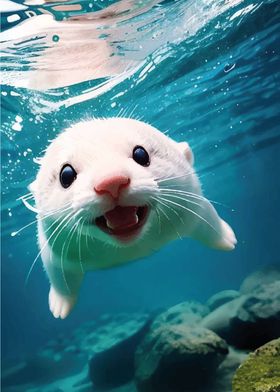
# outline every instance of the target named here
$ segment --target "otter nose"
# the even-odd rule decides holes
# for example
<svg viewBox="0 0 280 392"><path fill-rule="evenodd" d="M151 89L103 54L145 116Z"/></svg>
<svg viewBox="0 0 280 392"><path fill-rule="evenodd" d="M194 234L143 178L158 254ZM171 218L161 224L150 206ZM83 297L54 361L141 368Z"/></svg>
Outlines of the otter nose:
<svg viewBox="0 0 280 392"><path fill-rule="evenodd" d="M129 185L130 181L131 180L127 177L122 175L116 175L118 176L113 176L102 181L97 185L94 188L95 192L100 195L108 193L109 194L115 199L119 196L121 189L126 187Z"/></svg>

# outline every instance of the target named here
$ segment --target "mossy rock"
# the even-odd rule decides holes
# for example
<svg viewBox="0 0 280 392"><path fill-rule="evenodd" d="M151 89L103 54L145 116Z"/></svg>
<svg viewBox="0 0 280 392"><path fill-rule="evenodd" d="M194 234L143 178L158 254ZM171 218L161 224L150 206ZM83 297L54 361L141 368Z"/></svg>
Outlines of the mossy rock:
<svg viewBox="0 0 280 392"><path fill-rule="evenodd" d="M280 338L268 343L256 350L254 353L250 354L243 364L238 369L233 379L233 392L280 392Z"/></svg>

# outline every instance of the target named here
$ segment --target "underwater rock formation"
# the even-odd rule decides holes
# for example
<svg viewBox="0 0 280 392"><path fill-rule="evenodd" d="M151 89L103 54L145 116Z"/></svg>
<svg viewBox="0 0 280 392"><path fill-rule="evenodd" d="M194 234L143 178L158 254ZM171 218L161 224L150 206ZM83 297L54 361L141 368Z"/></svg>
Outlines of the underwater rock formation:
<svg viewBox="0 0 280 392"><path fill-rule="evenodd" d="M102 392L232 392L232 379L237 368L241 365L234 379L234 392L280 392L279 376L279 339L260 348L246 360L248 352L275 338L280 338L280 269L274 266L254 273L244 280L241 286L240 293L234 290L224 290L212 296L204 305L195 301L183 302L162 311L156 315L137 313L105 314L98 319L82 324L68 336L61 336L48 342L33 358L6 368L2 373L2 392L71 392ZM248 370L256 364L262 366L264 373ZM276 360L277 366L269 368ZM259 384L259 374L263 382ZM256 389L247 388L247 380L249 386ZM267 383L269 375L271 383Z"/></svg>
<svg viewBox="0 0 280 392"><path fill-rule="evenodd" d="M135 378L138 392L167 392L188 391L193 392L212 379L218 367L228 353L228 347L224 340L211 331L197 326L177 325L163 324L162 326L151 330L146 336L138 348L136 354L136 371Z"/></svg>
<svg viewBox="0 0 280 392"><path fill-rule="evenodd" d="M232 300L237 298L241 295L240 294L238 291L234 290L224 290L222 291L217 293L208 299L207 304L207 305L211 311L215 310L215 309L224 304L231 301Z"/></svg>
<svg viewBox="0 0 280 392"><path fill-rule="evenodd" d="M135 332L124 329L123 337L122 341L114 345L110 348L94 355L89 364L89 376L95 387L104 388L110 388L119 386L133 380L134 376L134 356L138 345L148 330L151 322L150 319L142 325L144 326L139 325Z"/></svg>
<svg viewBox="0 0 280 392"><path fill-rule="evenodd" d="M196 324L204 318L209 312L209 308L206 306L196 301L183 302L171 307L158 315L153 322L152 327L154 329L166 324L174 325L185 324L191 325L192 324Z"/></svg>
<svg viewBox="0 0 280 392"><path fill-rule="evenodd" d="M280 281L280 265L273 264L264 267L261 269L252 273L246 278L244 280L241 285L240 290L241 293L244 294L252 293L253 291L258 290L259 286L275 282L276 281Z"/></svg>
<svg viewBox="0 0 280 392"><path fill-rule="evenodd" d="M89 377L94 386L100 388L111 388L124 384L133 379L134 373L134 355L138 344L148 329L152 319L150 315L143 313L135 313L127 314L126 313L115 315L104 315L99 321L86 324L76 330L69 340L69 346L73 348L75 347L88 355L89 361Z"/></svg>
<svg viewBox="0 0 280 392"><path fill-rule="evenodd" d="M232 347L229 347L229 353L224 360L220 365L216 373L215 378L212 386L208 386L199 392L232 392L232 379L234 374L236 370L240 365L246 358L248 354L248 352L241 351L236 349Z"/></svg>
<svg viewBox="0 0 280 392"><path fill-rule="evenodd" d="M43 352L17 365L10 368L6 371L2 369L1 380L1 388L11 391L25 391L32 387L34 383L38 385L42 385L49 382L50 380L62 378L81 371L86 360L86 357L67 352L61 352L54 355L48 355Z"/></svg>
<svg viewBox="0 0 280 392"><path fill-rule="evenodd" d="M118 345L118 344L135 335L145 327L147 323L150 323L151 316L149 314L141 313L133 313L129 314L123 313L116 315L104 315L102 319L98 323L85 325L76 330L75 337L76 343L80 348L83 351L87 352L90 357L108 350ZM72 343L73 345L73 337L71 337Z"/></svg>
<svg viewBox="0 0 280 392"><path fill-rule="evenodd" d="M255 349L260 346L271 340L279 337L280 333L280 280L268 284L260 285L251 293L245 294L217 308L202 320L201 325L206 328L210 329L226 340L229 344L241 349Z"/></svg>
<svg viewBox="0 0 280 392"><path fill-rule="evenodd" d="M251 353L242 365L238 369L233 379L233 392L280 392L280 339L277 339L270 342L259 348L253 353Z"/></svg>
<svg viewBox="0 0 280 392"><path fill-rule="evenodd" d="M9 368L2 376L2 390L6 392L23 392L32 387L32 392L52 392L59 391L67 392L71 390L69 385L75 385L75 391L92 391L92 381L103 389L104 374L108 370L106 383L112 387L126 382L134 377L134 353L141 335L149 325L152 316L144 313L123 313L115 315L105 314L97 320L85 323L75 330L68 336L61 336L48 342L37 355L25 362ZM118 375L110 371L117 356L119 361ZM124 360L123 353L119 352L119 347L126 350L130 355ZM93 357L94 367L89 360ZM110 353L110 357L106 357L106 353ZM61 390L58 384L62 383ZM89 373L89 361L91 364ZM128 386L125 390L130 390Z"/></svg>

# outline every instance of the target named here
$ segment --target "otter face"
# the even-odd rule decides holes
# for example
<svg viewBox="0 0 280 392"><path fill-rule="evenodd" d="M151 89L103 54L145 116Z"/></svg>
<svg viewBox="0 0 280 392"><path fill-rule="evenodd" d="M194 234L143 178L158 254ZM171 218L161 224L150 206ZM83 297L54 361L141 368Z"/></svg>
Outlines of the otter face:
<svg viewBox="0 0 280 392"><path fill-rule="evenodd" d="M63 227L77 227L77 235L83 234L96 239L119 246L127 246L149 235L149 229L157 222L159 210L155 209L161 188L161 180L176 177L176 183L181 182L185 184L190 181L190 177L183 176L192 171L191 165L192 155L187 143L177 143L166 136L151 126L139 121L130 119L113 118L105 120L96 120L78 123L58 136L47 149L45 155L41 160L41 166L35 181L31 184L30 188L34 195L37 207L43 224L48 226L56 221Z"/></svg>

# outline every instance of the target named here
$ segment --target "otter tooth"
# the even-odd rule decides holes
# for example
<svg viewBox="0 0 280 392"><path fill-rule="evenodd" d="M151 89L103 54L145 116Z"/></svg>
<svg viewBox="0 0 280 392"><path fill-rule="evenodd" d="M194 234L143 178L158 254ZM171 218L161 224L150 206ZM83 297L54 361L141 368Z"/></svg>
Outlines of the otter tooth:
<svg viewBox="0 0 280 392"><path fill-rule="evenodd" d="M110 221L106 219L106 224L108 228L113 229L115 228L111 225L110 226Z"/></svg>

